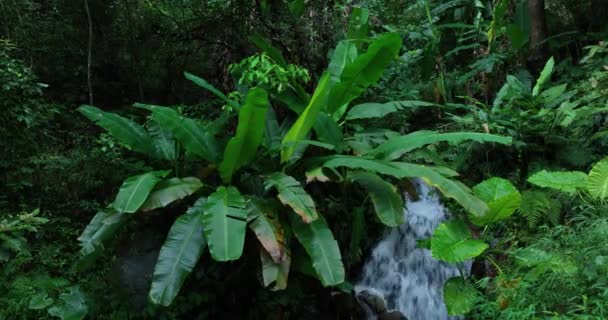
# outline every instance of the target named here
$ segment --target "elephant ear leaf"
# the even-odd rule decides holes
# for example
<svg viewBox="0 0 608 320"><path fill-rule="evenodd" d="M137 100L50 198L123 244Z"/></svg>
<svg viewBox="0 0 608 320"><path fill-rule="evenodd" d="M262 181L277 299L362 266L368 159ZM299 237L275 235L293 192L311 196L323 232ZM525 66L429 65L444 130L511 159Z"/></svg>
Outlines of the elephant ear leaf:
<svg viewBox="0 0 608 320"><path fill-rule="evenodd" d="M61 293L53 306L47 310L48 314L63 320L79 320L84 319L88 312L88 308L86 298L84 292L76 285L66 289Z"/></svg>
<svg viewBox="0 0 608 320"><path fill-rule="evenodd" d="M489 247L482 241L473 239L469 230L462 220L452 220L439 225L435 231L431 239L431 251L433 258L452 263L461 262L478 256Z"/></svg>
<svg viewBox="0 0 608 320"><path fill-rule="evenodd" d="M584 172L574 171L550 172L543 170L534 174L527 179L528 182L537 186L554 189L569 193L575 193L578 188L584 188L587 184L587 176Z"/></svg>
<svg viewBox="0 0 608 320"><path fill-rule="evenodd" d="M361 185L368 192L375 209L377 215L381 222L390 227L395 227L403 224L404 209L403 200L393 185L372 173L360 171L348 173L349 179Z"/></svg>
<svg viewBox="0 0 608 320"><path fill-rule="evenodd" d="M204 232L212 258L217 261L227 261L239 259L243 251L245 237L247 217L246 205L245 200L238 190L232 186L228 187L221 186L209 196L203 205L204 211L203 219Z"/></svg>
<svg viewBox="0 0 608 320"><path fill-rule="evenodd" d="M98 125L106 130L123 145L134 151L146 154L153 154L154 150L152 138L144 128L131 120L110 112L105 112L95 107L87 105L84 105L78 108L78 111L86 117Z"/></svg>
<svg viewBox="0 0 608 320"><path fill-rule="evenodd" d="M115 210L121 213L134 213L142 206L158 182L164 177L169 174L170 171L155 171L139 175L130 177L125 180L120 189L112 205Z"/></svg>
<svg viewBox="0 0 608 320"><path fill-rule="evenodd" d="M334 237L325 220L322 216L310 223L306 223L294 215L290 215L292 230L298 240L311 258L313 267L319 279L324 286L330 286L337 285L344 282L345 277L345 273L340 251L337 242Z"/></svg>
<svg viewBox="0 0 608 320"><path fill-rule="evenodd" d="M591 170L589 174L587 184L587 188L590 194L594 197L601 199L605 199L608 195L608 158L604 158L604 159L595 164Z"/></svg>
<svg viewBox="0 0 608 320"><path fill-rule="evenodd" d="M473 309L478 297L478 291L461 277L452 277L444 284L444 299L447 309L448 315L453 316L466 314Z"/></svg>
<svg viewBox="0 0 608 320"><path fill-rule="evenodd" d="M512 185L510 181L505 179L495 177L482 182L473 188L474 194L480 199L484 201L488 204L489 210L483 216L471 216L471 221L478 226L488 225L498 221L503 220L509 217L520 207L521 201L521 195L517 189Z"/></svg>
<svg viewBox="0 0 608 320"><path fill-rule="evenodd" d="M219 167L220 175L225 182L230 181L234 172L244 165L253 160L263 137L265 126L265 119L269 106L269 102L267 92L260 88L253 88L247 95L244 106L239 110L238 124L235 137L231 138L226 147L224 153L224 158Z"/></svg>
<svg viewBox="0 0 608 320"><path fill-rule="evenodd" d="M305 191L300 183L292 177L279 172L271 174L266 180L265 183L267 189L273 187L277 189L279 200L285 205L291 207L296 214L300 216L303 222L310 223L318 218L318 214L312 197Z"/></svg>
<svg viewBox="0 0 608 320"><path fill-rule="evenodd" d="M206 244L203 232L202 218L203 214L202 208L198 208L185 215L180 216L174 223L169 231L167 238L160 251L154 271L149 297L153 303L165 306L169 306L178 294L185 280L195 266L202 254Z"/></svg>
<svg viewBox="0 0 608 320"><path fill-rule="evenodd" d="M164 207L177 200L182 199L194 193L203 186L203 185L199 179L194 177L189 177L185 178L172 178L161 182L157 184L144 203L140 208L143 211L147 211Z"/></svg>

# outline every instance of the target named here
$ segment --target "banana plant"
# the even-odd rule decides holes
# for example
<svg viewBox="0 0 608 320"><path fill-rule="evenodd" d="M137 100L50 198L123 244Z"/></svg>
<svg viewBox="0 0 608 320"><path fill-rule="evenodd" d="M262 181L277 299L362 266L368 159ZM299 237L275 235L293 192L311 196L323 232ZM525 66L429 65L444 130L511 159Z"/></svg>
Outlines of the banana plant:
<svg viewBox="0 0 608 320"><path fill-rule="evenodd" d="M484 217L491 209L469 189L455 179L458 174L444 167L400 161L409 152L440 142L459 143L466 141L510 143L510 139L483 133L453 133L421 132L376 139L362 151L358 147L367 143L364 136L350 134L351 120L342 121L354 101L370 86L379 80L385 68L397 57L403 41L397 33L382 34L373 39L352 32L354 38L341 41L334 51L327 70L321 77L313 93L299 95L307 99L302 108L285 105L289 98L271 95L261 86L249 88L242 103L230 109L239 111L235 134L227 141L219 138L210 125L214 119L194 119L183 116L177 110L167 107L138 103L133 106L149 113L145 124L141 125L130 119L89 106L82 106L79 111L107 131L128 149L159 160L153 163L164 165L156 170L127 178L113 201L95 216L79 238L84 256L98 254L127 220L145 211L162 210L181 200L192 204L174 222L161 249L154 272L149 297L154 304L169 305L178 294L187 277L208 249L211 259L218 261L234 261L243 255L247 229L258 238L263 285L274 291L287 287L295 239L308 255L315 276L325 286L337 286L345 281L346 273L339 245L331 230L332 222L340 218L314 195L319 194L320 182L338 185L334 194L349 211L365 205L363 199L352 201L347 190L355 190L368 194L379 221L392 228L403 223L403 199L394 184L402 179L420 177L461 204L476 217ZM231 104L236 103L201 78L187 73L188 78ZM183 176L189 167L193 169L191 176ZM278 107L285 107L285 112L275 112ZM366 113L375 113L372 104ZM278 120L276 114L286 115Z"/></svg>

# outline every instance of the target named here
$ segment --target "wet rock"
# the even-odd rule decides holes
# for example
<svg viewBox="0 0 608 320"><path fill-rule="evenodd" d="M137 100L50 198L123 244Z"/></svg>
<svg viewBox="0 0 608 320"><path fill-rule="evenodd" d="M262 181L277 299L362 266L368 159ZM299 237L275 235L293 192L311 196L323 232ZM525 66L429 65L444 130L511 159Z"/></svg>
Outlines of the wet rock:
<svg viewBox="0 0 608 320"><path fill-rule="evenodd" d="M373 314L379 315L388 312L387 307L383 297L382 297L367 290L363 290L357 294L357 298L368 307Z"/></svg>
<svg viewBox="0 0 608 320"><path fill-rule="evenodd" d="M378 318L378 320L407 320L407 319L401 312L397 311L390 311L379 315Z"/></svg>

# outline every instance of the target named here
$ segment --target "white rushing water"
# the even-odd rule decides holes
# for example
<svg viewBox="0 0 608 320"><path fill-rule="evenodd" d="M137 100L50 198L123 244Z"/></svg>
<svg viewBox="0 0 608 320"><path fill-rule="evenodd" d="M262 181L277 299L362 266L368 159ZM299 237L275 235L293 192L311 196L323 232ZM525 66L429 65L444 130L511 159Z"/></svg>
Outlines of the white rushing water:
<svg viewBox="0 0 608 320"><path fill-rule="evenodd" d="M404 210L406 221L403 225L390 231L374 248L363 269L362 278L355 288L356 292L368 291L384 298L388 309L399 311L410 320L432 320L460 319L457 317L448 317L442 296L443 286L446 280L459 274L458 267L433 259L429 250L416 248L416 240L428 239L439 224L449 217L449 212L441 203L439 197L432 189L422 182L417 182L416 186L419 194L419 199L415 201L406 196L406 206Z"/></svg>

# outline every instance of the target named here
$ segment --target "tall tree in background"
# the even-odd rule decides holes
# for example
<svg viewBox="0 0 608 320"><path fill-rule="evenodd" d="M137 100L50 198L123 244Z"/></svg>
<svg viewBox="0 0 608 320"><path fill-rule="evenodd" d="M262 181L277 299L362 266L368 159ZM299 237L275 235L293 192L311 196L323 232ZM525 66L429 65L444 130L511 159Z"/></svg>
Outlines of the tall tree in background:
<svg viewBox="0 0 608 320"><path fill-rule="evenodd" d="M548 52L545 40L547 37L547 31L545 11L545 0L529 0L530 24L530 54L528 60L529 66L534 73L538 73L548 57Z"/></svg>

